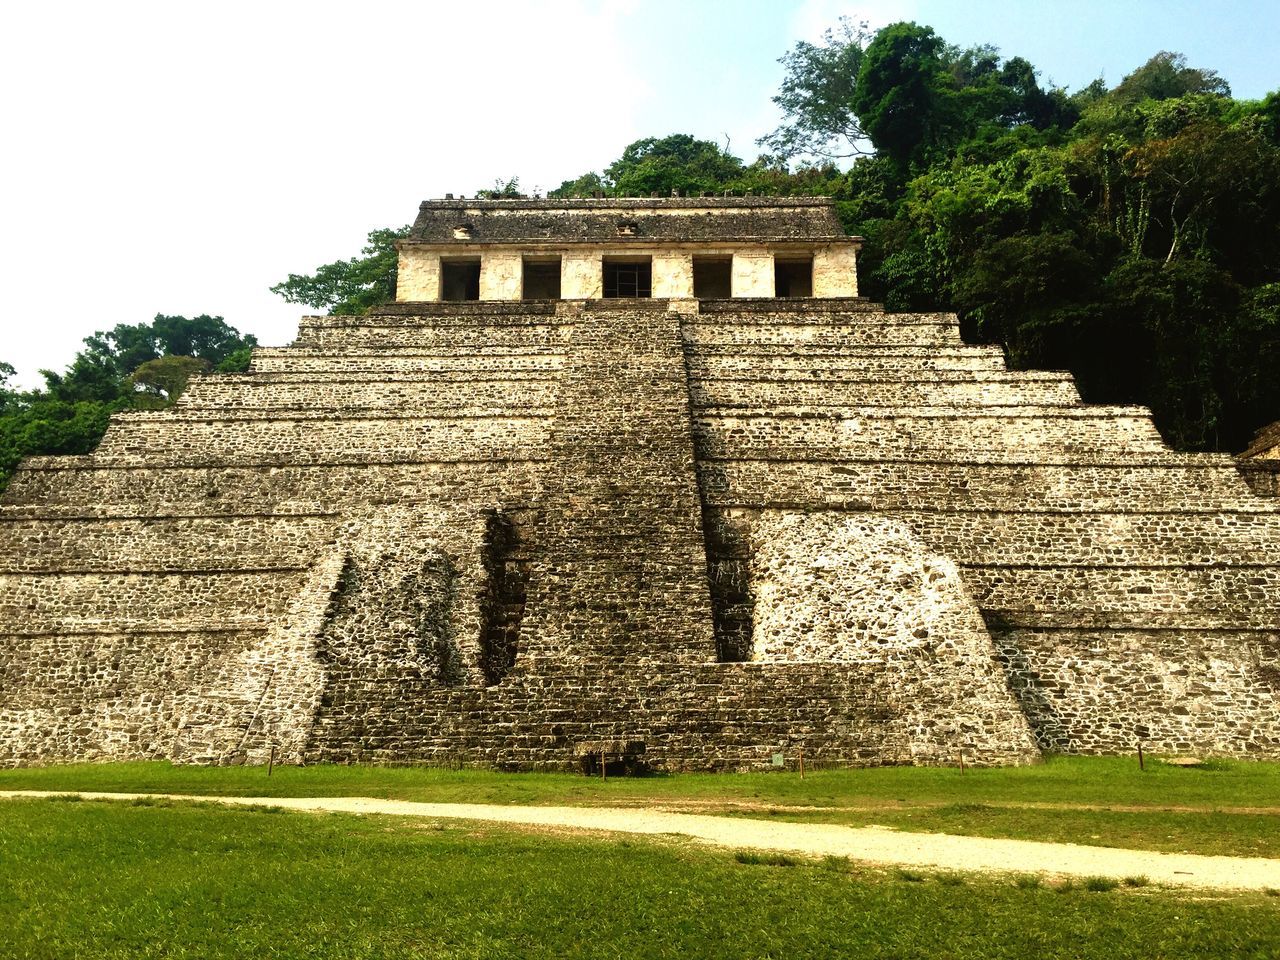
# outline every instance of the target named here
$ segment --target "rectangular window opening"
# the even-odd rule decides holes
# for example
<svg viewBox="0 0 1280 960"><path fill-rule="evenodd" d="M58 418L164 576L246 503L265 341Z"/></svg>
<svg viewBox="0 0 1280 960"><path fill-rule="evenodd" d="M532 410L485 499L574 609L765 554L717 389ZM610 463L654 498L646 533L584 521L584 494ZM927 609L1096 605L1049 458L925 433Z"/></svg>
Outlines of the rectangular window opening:
<svg viewBox="0 0 1280 960"><path fill-rule="evenodd" d="M607 258L603 259L603 297L608 299L623 298L648 298L652 296L652 258L640 258L617 259Z"/></svg>
<svg viewBox="0 0 1280 960"><path fill-rule="evenodd" d="M693 264L694 297L701 299L726 299L732 297L732 257L700 257L694 256Z"/></svg>
<svg viewBox="0 0 1280 960"><path fill-rule="evenodd" d="M561 299L561 261L559 257L544 259L524 259L523 264L523 273L522 296L523 300Z"/></svg>
<svg viewBox="0 0 1280 960"><path fill-rule="evenodd" d="M447 301L479 301L480 276L481 266L479 258L441 260L441 299Z"/></svg>
<svg viewBox="0 0 1280 960"><path fill-rule="evenodd" d="M775 297L788 298L812 297L813 285L812 281L813 265L812 256L801 258L775 258Z"/></svg>

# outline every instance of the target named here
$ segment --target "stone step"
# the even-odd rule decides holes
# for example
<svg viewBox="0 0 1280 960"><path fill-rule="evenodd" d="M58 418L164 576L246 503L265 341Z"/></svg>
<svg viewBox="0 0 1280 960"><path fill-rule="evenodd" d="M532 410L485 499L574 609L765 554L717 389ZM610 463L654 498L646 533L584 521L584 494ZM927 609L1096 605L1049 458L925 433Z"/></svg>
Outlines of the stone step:
<svg viewBox="0 0 1280 960"><path fill-rule="evenodd" d="M556 381L546 378L536 380L388 379L365 379L354 381L335 379L259 379L265 375L249 375L233 378L203 378L192 383L173 409L199 411L243 410L354 411L390 410L402 412L447 410L459 414L503 409L517 412L532 409L551 410L556 400Z"/></svg>
<svg viewBox="0 0 1280 960"><path fill-rule="evenodd" d="M995 405L1073 406L1081 404L1078 392L1070 379L1048 380L909 380L905 378L883 378L871 380L819 380L815 378L803 381L793 379L780 381L717 379L690 380L690 394L694 406L701 409L716 408L783 406L835 407L880 406L930 406Z"/></svg>
<svg viewBox="0 0 1280 960"><path fill-rule="evenodd" d="M974 599L989 619L1025 626L1042 623L1082 626L1109 625L1144 628L1188 626L1198 629L1275 629L1280 622L1280 564L1267 566L1169 567L1118 567L965 565L960 569Z"/></svg>
<svg viewBox="0 0 1280 960"><path fill-rule="evenodd" d="M961 408L862 408L856 416L828 416L809 411L748 412L704 410L694 415L694 434L700 458L778 457L787 459L856 458L928 453L939 459L960 459L973 454L1029 457L1033 451L1043 457L1072 452L1115 451L1118 456L1157 453L1166 449L1145 408L1084 406L1073 408L1038 407L965 409Z"/></svg>
<svg viewBox="0 0 1280 960"><path fill-rule="evenodd" d="M307 565L314 557L319 546L331 535L336 519L331 516L258 516L133 518L33 519L19 518L0 513L0 572L165 572L249 569L297 569Z"/></svg>
<svg viewBox="0 0 1280 960"><path fill-rule="evenodd" d="M83 574L0 574L0 634L111 632L135 632L164 630L261 629L284 610L289 599L298 593L305 581L306 570L246 572L147 574L109 573Z"/></svg>
<svg viewBox="0 0 1280 960"><path fill-rule="evenodd" d="M876 323L863 321L843 324L826 323L818 324L805 323L741 324L686 322L682 328L682 338L695 350L705 345L741 347L806 348L842 348L890 345L899 346L961 346L958 324L925 320L907 323L901 322Z"/></svg>
<svg viewBox="0 0 1280 960"><path fill-rule="evenodd" d="M499 411L485 416L447 417L338 416L321 412L264 418L245 413L208 418L168 411L152 414L130 414L116 417L94 455L121 464L233 464L248 461L259 463L316 463L409 462L522 459L542 453L549 417L527 411L518 416Z"/></svg>
<svg viewBox="0 0 1280 960"><path fill-rule="evenodd" d="M858 371L861 375L874 372L951 370L1005 371L1004 353L998 348L965 346L961 347L885 347L878 349L831 348L743 347L721 344L702 344L686 351L686 365L692 378L723 377L743 373L762 378L781 377L792 373L817 376L836 371Z"/></svg>
<svg viewBox="0 0 1280 960"><path fill-rule="evenodd" d="M852 326L863 324L882 325L900 324L910 326L924 323L959 327L957 314L941 312L887 312L878 305L866 305L860 309L849 309L847 304L821 300L807 302L818 306L798 308L791 304L771 309L769 303L752 304L719 302L709 306L703 304L695 320L700 325L744 326L749 325L784 326L800 323L810 326L819 325Z"/></svg>
<svg viewBox="0 0 1280 960"><path fill-rule="evenodd" d="M1176 566L1251 565L1271 559L1280 563L1280 513L1205 514L1161 513L1138 514L1110 513L1085 514L966 512L900 512L891 514L907 523L930 546L961 564L1107 565Z"/></svg>
<svg viewBox="0 0 1280 960"><path fill-rule="evenodd" d="M545 462L526 459L506 461L476 460L439 463L389 463L382 459L343 464L331 462L300 465L256 465L245 459L222 466L189 466L170 464L115 465L94 457L28 459L14 476L4 498L12 510L68 509L95 516L189 514L217 516L246 512L262 513L360 510L372 504L403 504L442 502L473 502L494 506L531 502L538 490Z"/></svg>
<svg viewBox="0 0 1280 960"><path fill-rule="evenodd" d="M251 365L253 373L291 372L301 374L314 372L331 373L408 373L502 374L526 371L558 371L563 365L563 353L546 348L508 348L501 350L482 350L473 348L426 351L375 351L315 350L301 347L255 349Z"/></svg>
<svg viewBox="0 0 1280 960"><path fill-rule="evenodd" d="M720 460L699 462L699 475L705 504L712 507L794 505L800 508L841 507L877 510L1051 510L1085 512L1191 511L1215 513L1221 510L1275 512L1280 505L1255 496L1241 480L1228 456L1152 453L1115 463L1101 453L1075 463L966 461L949 451L932 460L872 453L859 460Z"/></svg>
<svg viewBox="0 0 1280 960"><path fill-rule="evenodd" d="M842 385L861 387L900 385L907 387L978 385L1031 387L1042 386L1047 389L1058 389L1066 385L1074 386L1074 380L1068 372L953 369L894 367L863 370L855 368L820 368L806 367L782 369L769 367L756 371L748 369L731 369L714 372L707 370L703 363L695 361L691 365L697 368L689 374L690 388L724 389L723 385L734 384L805 388L840 389Z"/></svg>
<svg viewBox="0 0 1280 960"><path fill-rule="evenodd" d="M480 325L461 327L444 327L431 325L389 326L367 323L353 324L337 327L301 328L295 345L315 348L350 349L446 348L475 350L521 347L564 348L572 328L564 324Z"/></svg>

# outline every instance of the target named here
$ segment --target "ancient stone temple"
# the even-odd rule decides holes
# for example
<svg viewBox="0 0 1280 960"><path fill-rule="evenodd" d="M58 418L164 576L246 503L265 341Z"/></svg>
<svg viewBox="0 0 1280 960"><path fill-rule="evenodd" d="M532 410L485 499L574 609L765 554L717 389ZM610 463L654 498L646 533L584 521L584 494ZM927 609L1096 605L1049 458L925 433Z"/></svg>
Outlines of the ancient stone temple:
<svg viewBox="0 0 1280 960"><path fill-rule="evenodd" d="M250 373L199 378L171 410L119 415L92 456L28 459L4 496L0 530L0 763L151 757L218 763L262 760L415 761L560 768L609 750L665 769L765 767L803 755L814 763L1020 763L1046 750L1089 753L1147 750L1280 757L1280 512L1246 486L1230 457L1171 453L1141 408L1084 405L1066 373L1007 371L999 347L963 344L952 315L890 314L857 296L856 240L844 236L826 200L676 199L425 202L400 253L398 300L363 317L305 317L294 345L255 351Z"/></svg>

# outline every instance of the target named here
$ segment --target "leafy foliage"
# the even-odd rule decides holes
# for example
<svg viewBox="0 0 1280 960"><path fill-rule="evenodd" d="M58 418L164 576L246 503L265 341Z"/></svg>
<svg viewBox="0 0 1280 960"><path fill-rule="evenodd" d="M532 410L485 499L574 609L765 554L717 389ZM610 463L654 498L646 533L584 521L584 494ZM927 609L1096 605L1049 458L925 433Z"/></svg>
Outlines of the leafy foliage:
<svg viewBox="0 0 1280 960"><path fill-rule="evenodd" d="M1161 52L1110 90L1098 82L1072 96L1038 87L1032 65L1017 57L1002 63L990 48L951 49L927 27L898 23L878 33L865 52L853 105L879 154L856 162L850 176L858 214L849 227L867 238L862 258L864 291L895 309L957 309L969 335L1005 345L1014 365L1071 369L1087 401L1149 404L1166 439L1183 449L1242 449L1253 431L1280 415L1280 386L1272 373L1280 350L1273 292L1280 279L1280 150L1272 133L1277 95L1256 103L1235 102L1215 71L1189 67L1181 55Z"/></svg>
<svg viewBox="0 0 1280 960"><path fill-rule="evenodd" d="M863 59L863 49L871 38L866 22L855 23L847 17L841 17L837 26L824 32L820 46L803 41L778 61L786 68L786 75L774 103L781 108L786 119L776 130L756 142L781 157L812 156L828 159L867 154L866 136L852 106L854 89Z"/></svg>
<svg viewBox="0 0 1280 960"><path fill-rule="evenodd" d="M394 243L408 236L409 226L396 229L384 228L371 231L359 256L322 265L311 275L290 274L288 279L269 288L290 303L301 304L337 315L361 315L371 307L394 300L398 256Z"/></svg>
<svg viewBox="0 0 1280 960"><path fill-rule="evenodd" d="M686 134L674 134L663 138L645 138L627 146L620 157L606 169L605 176L619 195L626 196L693 194L715 190L742 173L742 162L711 142L696 139Z"/></svg>
<svg viewBox="0 0 1280 960"><path fill-rule="evenodd" d="M85 347L64 372L42 371L45 387L21 392L9 386L14 370L8 363L0 363L0 490L5 486L20 460L28 455L89 454L106 430L112 413L129 409L160 409L179 398L191 377L218 365L218 369L246 368L256 338L241 334L218 317L203 315L193 318L159 315L150 324L120 325L85 338Z"/></svg>

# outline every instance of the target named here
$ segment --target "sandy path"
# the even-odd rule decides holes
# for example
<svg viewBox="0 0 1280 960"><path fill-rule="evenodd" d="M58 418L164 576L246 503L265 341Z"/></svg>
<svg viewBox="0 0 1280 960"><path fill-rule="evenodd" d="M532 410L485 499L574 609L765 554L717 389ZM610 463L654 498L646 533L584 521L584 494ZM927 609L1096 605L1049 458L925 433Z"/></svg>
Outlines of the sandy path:
<svg viewBox="0 0 1280 960"><path fill-rule="evenodd" d="M637 808L609 808L427 803L356 797L299 798L204 796L91 792L73 792L86 799L125 800L146 798L200 801L233 805L265 805L303 811L327 811L483 821L506 824L649 835L676 835L714 846L787 852L813 856L833 855L864 863L939 870L1032 873L1069 877L1106 876L1116 878L1145 875L1152 883L1182 887L1247 890L1280 889L1280 860L1257 858L1177 854L1017 840L896 831L877 827L854 827L678 813ZM0 798L67 796L69 791L0 791Z"/></svg>

